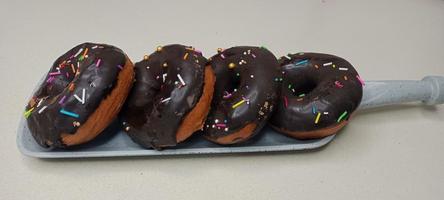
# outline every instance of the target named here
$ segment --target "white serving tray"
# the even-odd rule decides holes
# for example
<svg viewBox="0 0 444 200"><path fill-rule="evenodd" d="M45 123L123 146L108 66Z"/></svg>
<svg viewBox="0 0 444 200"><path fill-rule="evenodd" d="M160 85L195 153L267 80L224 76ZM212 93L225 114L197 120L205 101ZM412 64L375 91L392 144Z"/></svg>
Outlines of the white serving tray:
<svg viewBox="0 0 444 200"><path fill-rule="evenodd" d="M207 141L196 135L174 148L158 151L150 149L144 149L132 141L119 127L117 123L114 123L103 132L100 136L88 143L69 150L59 149L46 149L39 146L34 140L29 130L25 119L22 117L19 124L17 138L18 149L25 155L40 158L75 158L98 157L152 156L179 155L208 154L235 153L264 152L295 151L315 149L324 146L334 139L335 135L329 136L321 139L309 140L299 140L284 136L276 132L269 127L265 127L257 137L245 144L233 146L221 146ZM411 102L420 102L430 105L440 104L444 103L444 77L436 76L429 76L419 81L371 81L365 82L363 98L358 110L390 105Z"/></svg>

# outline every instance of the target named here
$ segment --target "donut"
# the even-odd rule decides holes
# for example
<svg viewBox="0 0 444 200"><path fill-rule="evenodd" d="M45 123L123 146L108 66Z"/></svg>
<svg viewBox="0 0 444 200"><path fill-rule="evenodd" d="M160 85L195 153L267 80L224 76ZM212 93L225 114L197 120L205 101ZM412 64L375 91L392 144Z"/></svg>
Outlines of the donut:
<svg viewBox="0 0 444 200"><path fill-rule="evenodd" d="M276 107L276 111L272 116L269 122L272 128L279 132L298 139L313 139L325 137L334 134L346 125L353 113L359 105L361 100L363 91L362 86L364 83L355 69L351 64L344 59L333 55L314 53L299 53L297 54L289 54L288 58L284 57L279 60L282 69L283 79L280 91L281 97Z"/></svg>
<svg viewBox="0 0 444 200"><path fill-rule="evenodd" d="M174 146L190 137L193 133L202 128L210 108L214 87L215 77L212 68L205 65L207 61L200 52L191 47L177 44L159 47L150 56L145 56L143 60L135 64L136 74L136 80L125 107L122 112L122 122L123 128L133 141L146 148L151 148L160 149Z"/></svg>
<svg viewBox="0 0 444 200"><path fill-rule="evenodd" d="M54 147L63 148L88 142L98 135L114 120L123 105L132 85L134 76L133 64L123 51L111 45L90 43L84 43L76 46L58 58L52 66L41 84L28 103L24 114L31 133L38 144L43 147Z"/></svg>
<svg viewBox="0 0 444 200"><path fill-rule="evenodd" d="M218 54L212 57L208 65L212 67L216 76L216 81L212 103L212 107L203 130L203 136L210 141L218 144L225 145L237 144L248 140L258 133L266 123L279 97L278 92L281 76L279 69L279 64L275 56L265 48L261 47L243 46L238 46L227 49L223 51L220 48Z"/></svg>

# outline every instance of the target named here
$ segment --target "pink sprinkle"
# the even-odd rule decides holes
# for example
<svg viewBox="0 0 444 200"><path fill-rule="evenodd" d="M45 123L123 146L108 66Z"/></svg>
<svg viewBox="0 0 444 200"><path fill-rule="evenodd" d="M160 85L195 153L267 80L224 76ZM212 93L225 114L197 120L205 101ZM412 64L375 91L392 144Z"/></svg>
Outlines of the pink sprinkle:
<svg viewBox="0 0 444 200"><path fill-rule="evenodd" d="M286 109L288 106L288 100L286 96L284 96L284 105Z"/></svg>
<svg viewBox="0 0 444 200"><path fill-rule="evenodd" d="M222 59L226 59L225 58L224 54L222 54L220 55Z"/></svg>
<svg viewBox="0 0 444 200"><path fill-rule="evenodd" d="M255 54L251 54L253 58L256 58Z"/></svg>
<svg viewBox="0 0 444 200"><path fill-rule="evenodd" d="M100 67L99 66L101 62L101 59L98 59L97 64L96 62L96 67Z"/></svg>
<svg viewBox="0 0 444 200"><path fill-rule="evenodd" d="M48 74L51 76L54 76L62 74L59 72L52 72Z"/></svg>
<svg viewBox="0 0 444 200"><path fill-rule="evenodd" d="M365 84L361 77L358 75L356 75L356 77L360 82L363 87Z"/></svg>
<svg viewBox="0 0 444 200"><path fill-rule="evenodd" d="M223 99L227 99L231 97L232 95L232 94L225 91L224 93L225 93L223 97Z"/></svg>
<svg viewBox="0 0 444 200"><path fill-rule="evenodd" d="M335 81L335 85L339 88L345 87L338 81Z"/></svg>
<svg viewBox="0 0 444 200"><path fill-rule="evenodd" d="M54 79L53 75L52 77L51 75L46 82L49 83L51 83Z"/></svg>
<svg viewBox="0 0 444 200"><path fill-rule="evenodd" d="M220 124L214 124L218 127L226 127L226 124L222 124L218 123Z"/></svg>
<svg viewBox="0 0 444 200"><path fill-rule="evenodd" d="M67 71L66 73L66 77L68 78L69 77L69 73Z"/></svg>
<svg viewBox="0 0 444 200"><path fill-rule="evenodd" d="M124 68L120 65L117 65L117 67L121 70Z"/></svg>
<svg viewBox="0 0 444 200"><path fill-rule="evenodd" d="M63 104L66 97L67 96L63 96L59 102L57 103L62 104Z"/></svg>

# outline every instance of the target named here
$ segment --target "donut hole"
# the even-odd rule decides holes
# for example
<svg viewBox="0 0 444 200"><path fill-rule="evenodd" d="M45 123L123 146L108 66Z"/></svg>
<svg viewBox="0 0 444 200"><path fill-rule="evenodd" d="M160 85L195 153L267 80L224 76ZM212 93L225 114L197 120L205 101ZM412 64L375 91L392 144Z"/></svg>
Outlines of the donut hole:
<svg viewBox="0 0 444 200"><path fill-rule="evenodd" d="M233 91L238 90L241 84L241 79L239 75L238 77L236 72L233 72L233 75L231 76L229 84L226 87L226 91L230 93L235 92Z"/></svg>
<svg viewBox="0 0 444 200"><path fill-rule="evenodd" d="M311 79L307 79L307 80L294 84L293 85L294 93L292 89L292 91L294 96L307 95L308 95L318 86L317 82Z"/></svg>

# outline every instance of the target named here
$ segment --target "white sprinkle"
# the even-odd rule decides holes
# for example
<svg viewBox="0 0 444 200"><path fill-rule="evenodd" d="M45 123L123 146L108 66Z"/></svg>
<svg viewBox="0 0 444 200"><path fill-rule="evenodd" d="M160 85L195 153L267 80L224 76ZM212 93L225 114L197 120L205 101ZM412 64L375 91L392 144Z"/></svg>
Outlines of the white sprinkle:
<svg viewBox="0 0 444 200"><path fill-rule="evenodd" d="M41 99L40 100L37 105L37 107L40 107L41 103L45 100L43 98Z"/></svg>
<svg viewBox="0 0 444 200"><path fill-rule="evenodd" d="M164 99L160 102L163 103L169 101L171 98L172 97L169 97Z"/></svg>
<svg viewBox="0 0 444 200"><path fill-rule="evenodd" d="M76 57L83 51L83 48L80 48L78 52L73 56Z"/></svg>
<svg viewBox="0 0 444 200"><path fill-rule="evenodd" d="M327 112L322 113L325 115L326 115L330 114Z"/></svg>
<svg viewBox="0 0 444 200"><path fill-rule="evenodd" d="M163 81L164 83L167 75L165 72L162 76L163 77Z"/></svg>
<svg viewBox="0 0 444 200"><path fill-rule="evenodd" d="M251 78L254 78L254 75L250 75Z"/></svg>
<svg viewBox="0 0 444 200"><path fill-rule="evenodd" d="M150 66L147 66L146 69L150 69Z"/></svg>
<svg viewBox="0 0 444 200"><path fill-rule="evenodd" d="M85 98L86 92L84 88L82 91L82 98L81 98L75 94L73 95L77 100L83 104L85 103Z"/></svg>
<svg viewBox="0 0 444 200"><path fill-rule="evenodd" d="M48 107L46 105L42 107L38 112L38 114L40 114Z"/></svg>
<svg viewBox="0 0 444 200"><path fill-rule="evenodd" d="M99 46L96 45L91 48L94 49L95 49Z"/></svg>
<svg viewBox="0 0 444 200"><path fill-rule="evenodd" d="M212 128L215 128L215 125L212 125Z"/></svg>
<svg viewBox="0 0 444 200"><path fill-rule="evenodd" d="M86 103L85 102L86 93L86 89L84 87L82 90L82 97L83 103L82 104Z"/></svg>
<svg viewBox="0 0 444 200"><path fill-rule="evenodd" d="M217 119L215 119L214 122L217 123L220 121Z"/></svg>
<svg viewBox="0 0 444 200"><path fill-rule="evenodd" d="M346 71L349 69L347 68L341 68L340 66L339 70Z"/></svg>
<svg viewBox="0 0 444 200"><path fill-rule="evenodd" d="M228 131L228 128L223 129L226 131Z"/></svg>
<svg viewBox="0 0 444 200"><path fill-rule="evenodd" d="M334 64L331 62L327 63L324 63L323 66L328 66Z"/></svg>
<svg viewBox="0 0 444 200"><path fill-rule="evenodd" d="M181 74L177 74L177 76L183 86L185 86L186 85L184 81L180 75Z"/></svg>

